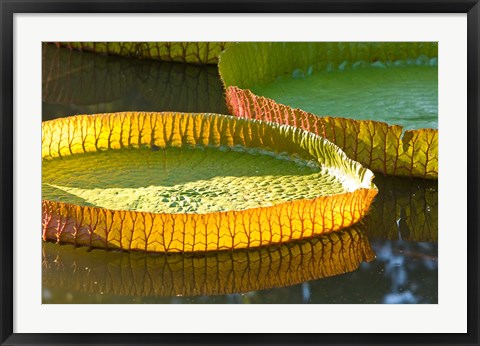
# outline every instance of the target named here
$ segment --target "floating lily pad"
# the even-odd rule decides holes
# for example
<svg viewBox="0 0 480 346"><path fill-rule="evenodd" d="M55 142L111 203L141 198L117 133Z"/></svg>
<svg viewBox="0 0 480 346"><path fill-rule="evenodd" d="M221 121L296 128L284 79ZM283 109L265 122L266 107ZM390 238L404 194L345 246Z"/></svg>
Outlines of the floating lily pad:
<svg viewBox="0 0 480 346"><path fill-rule="evenodd" d="M224 251L190 255L186 254L151 254L125 253L113 251L74 249L67 245L61 246L45 243L43 247L43 269L42 276L43 284L54 289L59 288L73 292L85 292L90 294L144 297L159 296L169 297L232 294L293 285L308 281L344 274L356 270L362 262L371 262L375 257L367 238L358 225L348 229L292 243L246 250ZM71 268L88 268L88 270L71 270Z"/></svg>
<svg viewBox="0 0 480 346"><path fill-rule="evenodd" d="M223 52L220 57L219 70L226 89L226 98L230 112L237 116L253 119L267 120L300 127L325 137L341 147L349 157L360 162L375 171L390 175L411 176L436 179L438 175L437 84L437 67L438 45L434 43L346 43L240 43Z"/></svg>
<svg viewBox="0 0 480 346"><path fill-rule="evenodd" d="M211 114L155 113L117 113L89 116L77 116L44 122L42 126L43 190L43 238L80 245L150 251L201 251L252 247L290 241L349 227L365 215L377 191L372 182L373 173L351 160L336 146L315 134L294 127Z"/></svg>

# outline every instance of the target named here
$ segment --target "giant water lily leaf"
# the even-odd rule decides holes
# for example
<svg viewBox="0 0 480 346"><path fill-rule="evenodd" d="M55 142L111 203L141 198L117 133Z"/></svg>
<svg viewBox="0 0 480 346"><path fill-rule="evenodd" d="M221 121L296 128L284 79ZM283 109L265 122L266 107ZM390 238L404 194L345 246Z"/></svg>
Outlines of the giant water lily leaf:
<svg viewBox="0 0 480 346"><path fill-rule="evenodd" d="M102 54L116 55L146 59L189 63L198 64L216 64L218 60L218 55L232 43L226 42L58 42L57 45L77 50Z"/></svg>
<svg viewBox="0 0 480 346"><path fill-rule="evenodd" d="M256 96L252 92L234 87L228 87L227 92L228 105L233 114L244 118L266 120L300 127L328 139L342 148L349 157L361 163L374 171L389 175L406 176L434 179L438 179L438 131L434 129L407 130L403 132L402 127L397 125L390 126L386 123L366 120L360 121L351 119L334 117L319 117L311 113L280 104L270 99Z"/></svg>
<svg viewBox="0 0 480 346"><path fill-rule="evenodd" d="M301 127L327 138L342 148L349 157L360 162L375 171L390 175L409 176L436 179L438 174L437 89L437 73L436 60L438 47L436 43L240 43L223 52L220 57L219 70L226 89L227 104L231 113L241 117L265 120Z"/></svg>
<svg viewBox="0 0 480 346"><path fill-rule="evenodd" d="M202 66L145 60L133 59L95 54L86 54L45 44L42 48L43 59L42 70L42 93L44 121L62 116L80 113L95 113L125 111L141 109L145 111L164 110L177 110L187 112L204 112L227 113L227 108L224 100L223 87L218 76L217 66Z"/></svg>
<svg viewBox="0 0 480 346"><path fill-rule="evenodd" d="M42 122L43 238L95 247L150 251L201 251L253 247L305 238L351 226L364 216L377 192L372 180L372 172L351 160L336 146L321 137L299 128L212 114L152 113L117 113L89 116L77 116Z"/></svg>
<svg viewBox="0 0 480 346"><path fill-rule="evenodd" d="M257 249L213 252L192 255L178 254L144 254L96 250L88 252L80 248L75 249L70 246L55 246L44 242L43 251L43 286L91 294L122 295L139 297L152 296L186 296L232 294L293 285L308 281L342 274L356 270L362 262L371 262L375 257L367 238L357 225L345 230L287 244L264 247ZM70 268L82 268L77 271Z"/></svg>

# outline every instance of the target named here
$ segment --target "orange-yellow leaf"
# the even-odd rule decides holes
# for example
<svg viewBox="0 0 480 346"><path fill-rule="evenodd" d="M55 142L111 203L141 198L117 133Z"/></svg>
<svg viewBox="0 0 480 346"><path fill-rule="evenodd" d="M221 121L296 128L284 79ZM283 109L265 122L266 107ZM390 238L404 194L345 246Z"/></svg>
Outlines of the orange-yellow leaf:
<svg viewBox="0 0 480 346"><path fill-rule="evenodd" d="M116 113L90 116L78 116L47 121L42 124L43 191L43 238L86 246L160 252L201 251L254 247L305 238L351 226L366 214L377 191L372 182L373 174L358 163L349 159L339 148L317 135L294 127L211 114L153 113ZM236 177L232 171L228 182L217 180L240 154L254 162L253 173ZM251 206L248 195L264 191L265 198L258 200L257 206ZM198 157L202 158L196 167L185 173L181 166ZM285 177L292 186L292 190L284 190L282 181ZM273 171L263 162L272 159L276 165ZM219 164L207 170L202 164L215 161ZM221 186L212 196L211 186ZM169 200L171 196L183 196L184 199ZM209 175L196 176L197 171ZM292 170L286 177L283 170ZM205 206L206 197L211 203ZM207 160L212 154L215 160Z"/></svg>

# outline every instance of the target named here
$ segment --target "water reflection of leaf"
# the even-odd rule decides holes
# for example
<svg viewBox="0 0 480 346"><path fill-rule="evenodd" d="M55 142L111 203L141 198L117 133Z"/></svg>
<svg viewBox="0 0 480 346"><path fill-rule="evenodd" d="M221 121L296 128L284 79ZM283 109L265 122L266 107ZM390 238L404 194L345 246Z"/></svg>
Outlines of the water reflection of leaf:
<svg viewBox="0 0 480 346"><path fill-rule="evenodd" d="M438 182L420 179L410 179L394 177L388 177L376 176L374 182L380 190L365 221L367 228L367 233L370 238L381 238L385 239L424 242L438 242Z"/></svg>
<svg viewBox="0 0 480 346"><path fill-rule="evenodd" d="M84 53L57 48L51 45L44 44L42 48L43 59L42 74L42 92L44 120L52 119L56 117L81 113L95 113L134 110L154 111L163 110L173 110L189 112L205 112L226 113L226 107L223 95L223 88L218 76L217 66L199 66L184 64L132 59Z"/></svg>
<svg viewBox="0 0 480 346"><path fill-rule="evenodd" d="M77 50L102 54L117 55L137 58L197 64L216 64L218 60L218 55L232 43L226 42L58 42L57 45Z"/></svg>
<svg viewBox="0 0 480 346"><path fill-rule="evenodd" d="M60 246L49 243L43 244L43 285L47 287L59 287L65 290L88 292L94 294L138 296L191 296L228 294L295 285L307 281L338 275L356 270L362 262L372 261L375 257L367 238L358 225L349 229L310 239L278 246L272 246L249 250L225 251L200 254L151 254L93 250L89 252L84 248L74 248L70 246Z"/></svg>

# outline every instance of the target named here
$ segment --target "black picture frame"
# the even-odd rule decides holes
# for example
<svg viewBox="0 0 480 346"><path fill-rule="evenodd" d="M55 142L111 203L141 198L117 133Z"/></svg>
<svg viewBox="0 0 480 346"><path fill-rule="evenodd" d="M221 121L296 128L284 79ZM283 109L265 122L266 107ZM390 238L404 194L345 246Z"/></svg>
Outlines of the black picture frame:
<svg viewBox="0 0 480 346"><path fill-rule="evenodd" d="M59 344L76 345L117 345L222 344L355 344L359 345L376 344L478 345L479 309L478 297L479 291L478 281L479 275L478 250L480 246L478 234L479 197L479 104L480 100L479 75L480 49L479 30L480 5L478 0L393 0L263 0L259 1L247 0L207 0L201 1L185 0L144 0L140 1L130 0L119 1L99 0L70 1L60 0L1 0L1 104L2 110L0 118L1 140L0 174L1 178L1 199L0 218L2 227L0 232L1 260L1 308L0 339L2 345L55 345ZM468 333L462 334L250 334L95 334L26 334L13 332L13 218L13 183L14 179L13 164L13 19L14 13L150 13L157 13L314 13L467 13L468 69L468 128L467 132L468 150L468 282Z"/></svg>

